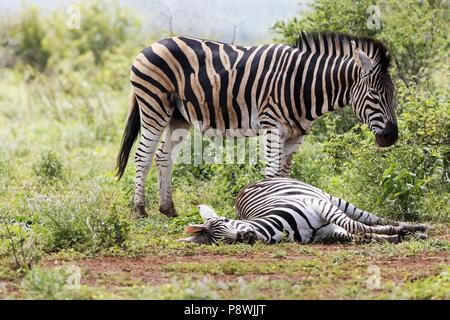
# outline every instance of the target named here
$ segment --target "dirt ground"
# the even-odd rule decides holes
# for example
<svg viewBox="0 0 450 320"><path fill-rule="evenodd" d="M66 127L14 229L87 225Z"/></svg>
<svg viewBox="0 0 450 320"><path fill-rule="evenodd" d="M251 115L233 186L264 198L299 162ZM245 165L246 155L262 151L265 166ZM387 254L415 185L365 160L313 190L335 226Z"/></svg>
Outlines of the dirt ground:
<svg viewBox="0 0 450 320"><path fill-rule="evenodd" d="M214 299L389 299L450 299L448 236L445 232L433 240L403 243L399 245L385 244L323 244L303 245L288 243L271 246L261 244L253 246L197 246L177 247L173 250L152 250L134 257L124 254L113 256L104 254L91 257L59 254L44 257L29 274L21 278L0 281L0 298L25 299ZM78 270L80 289L72 290L65 285L66 278L62 280L56 276L58 270ZM373 269L379 279L380 287L368 287L368 281L373 274Z"/></svg>
<svg viewBox="0 0 450 320"><path fill-rule="evenodd" d="M366 274L369 266L375 265L380 267L380 273L384 283L389 282L399 287L406 282L413 282L438 274L443 266L450 266L449 256L446 250L431 252L423 252L409 256L401 256L359 255L364 252L364 248L345 245L314 245L313 250L321 253L317 255L306 253L288 252L282 257L268 256L263 253L221 255L205 253L201 253L190 256L157 256L127 257L108 257L88 258L72 261L44 260L41 265L46 268L53 268L70 265L77 265L82 271L81 284L91 287L101 286L113 291L124 286L133 286L137 284L147 286L159 286L169 283L174 275L188 275L194 280L201 279L205 274L212 277L214 281L229 283L239 281L251 282L263 276L266 281L288 281L292 283L297 283L316 275L312 275L307 268L301 267L306 261L316 265L324 262L325 269L328 260L338 257L347 257L330 271L332 283L324 281L322 298L336 298L334 286L350 282L355 283L355 272L360 275ZM256 263L262 266L276 265L273 270L240 271L238 268L232 272L226 271L218 272L214 271L215 267L233 263L244 264ZM211 266L211 272L204 270L200 272L195 272L196 266ZM284 270L282 265L294 265L290 270Z"/></svg>

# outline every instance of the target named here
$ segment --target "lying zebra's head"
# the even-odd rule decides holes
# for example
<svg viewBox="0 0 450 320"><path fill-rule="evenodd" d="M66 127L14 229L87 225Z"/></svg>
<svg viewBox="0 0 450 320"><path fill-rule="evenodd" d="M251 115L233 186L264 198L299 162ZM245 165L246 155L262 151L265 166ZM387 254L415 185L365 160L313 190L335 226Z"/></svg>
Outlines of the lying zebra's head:
<svg viewBox="0 0 450 320"><path fill-rule="evenodd" d="M198 208L199 212L203 219L204 223L202 224L194 224L188 225L185 229L186 232L193 235L191 237L178 240L184 242L192 242L202 244L213 244L218 242L233 243L255 243L258 238L258 235L251 225L239 220L233 220L223 217L218 216L214 210L208 206L204 205L199 205Z"/></svg>
<svg viewBox="0 0 450 320"><path fill-rule="evenodd" d="M387 147L392 145L398 140L398 130L395 112L395 88L392 80L388 72L390 57L385 47L380 43L371 49L376 52L373 59L369 58L366 53L357 47L355 41L351 41L353 52L353 57L358 67L359 75L352 91L351 101L353 110L359 120L367 124L375 135L377 144L381 147Z"/></svg>

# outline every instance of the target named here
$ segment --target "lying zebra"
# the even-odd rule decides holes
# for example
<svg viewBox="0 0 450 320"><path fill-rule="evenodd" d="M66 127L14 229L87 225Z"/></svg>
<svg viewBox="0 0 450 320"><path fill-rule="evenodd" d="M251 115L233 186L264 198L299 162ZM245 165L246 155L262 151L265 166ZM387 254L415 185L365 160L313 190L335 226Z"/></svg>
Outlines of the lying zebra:
<svg viewBox="0 0 450 320"><path fill-rule="evenodd" d="M334 242L365 241L386 241L394 243L400 242L417 231L425 231L426 227L422 225L412 225L389 221L357 208L344 200L334 197L323 191L308 184L287 178L272 178L250 184L239 193L236 200L236 208L238 220L234 220L218 216L213 209L205 205L197 206L205 224L188 225L185 231L193 236L179 241L211 244L221 241L228 243L242 242L253 243L258 240L269 244L281 242L286 236L289 241L302 243L323 242L330 243ZM419 238L426 238L425 234L415 234Z"/></svg>

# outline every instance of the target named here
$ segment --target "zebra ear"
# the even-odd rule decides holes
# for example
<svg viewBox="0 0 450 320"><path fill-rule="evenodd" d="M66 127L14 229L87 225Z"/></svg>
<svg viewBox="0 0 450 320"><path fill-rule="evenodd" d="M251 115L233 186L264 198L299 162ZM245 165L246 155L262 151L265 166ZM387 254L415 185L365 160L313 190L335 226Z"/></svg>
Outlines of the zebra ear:
<svg viewBox="0 0 450 320"><path fill-rule="evenodd" d="M185 232L191 234L195 234L200 233L206 230L206 227L204 225L198 224L190 224L192 225L188 225L185 229Z"/></svg>
<svg viewBox="0 0 450 320"><path fill-rule="evenodd" d="M357 48L355 41L351 41L351 43L353 51L353 57L356 63L362 70L364 74L366 74L370 72L375 65L375 63L361 50Z"/></svg>
<svg viewBox="0 0 450 320"><path fill-rule="evenodd" d="M205 238L200 234L196 234L192 236L187 238L178 239L177 242L193 243L202 244L208 244L208 243Z"/></svg>
<svg viewBox="0 0 450 320"><path fill-rule="evenodd" d="M200 205L196 208L198 208L199 212L202 217L203 221L205 221L205 223L207 219L218 216L214 209L206 205Z"/></svg>

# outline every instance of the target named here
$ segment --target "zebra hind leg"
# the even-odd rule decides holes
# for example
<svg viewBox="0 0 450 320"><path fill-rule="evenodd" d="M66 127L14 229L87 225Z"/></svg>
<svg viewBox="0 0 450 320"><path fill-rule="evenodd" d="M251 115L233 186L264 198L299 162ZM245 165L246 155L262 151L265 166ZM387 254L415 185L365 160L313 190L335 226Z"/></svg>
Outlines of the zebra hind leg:
<svg viewBox="0 0 450 320"><path fill-rule="evenodd" d="M389 226L387 225L396 226L406 226L405 230L412 230L417 229L420 231L424 231L428 228L424 225L416 225L408 223L395 221L390 219L382 218L372 213L363 210L358 208L352 204L342 199L333 196L329 196L332 204L336 206L342 211L350 218L354 220L362 223L369 226Z"/></svg>
<svg viewBox="0 0 450 320"><path fill-rule="evenodd" d="M145 209L145 182L148 175L152 160L157 144L153 142L160 138L155 134L150 134L149 132L143 131L141 135L141 139L136 151L135 158L136 170L135 185L134 202L135 208L136 218L144 217L148 216Z"/></svg>
<svg viewBox="0 0 450 320"><path fill-rule="evenodd" d="M317 242L327 244L341 243L345 243L354 242L360 244L375 242L379 242L384 243L384 242L393 243L400 243L405 239L400 235L380 235L364 233L360 234L354 234L350 233L341 227L336 225L332 225L333 229L326 234L323 238Z"/></svg>
<svg viewBox="0 0 450 320"><path fill-rule="evenodd" d="M385 243L392 243L396 244L401 242L413 240L424 240L428 238L427 234L419 233L414 233L408 232L406 233L400 233L396 235L382 235L366 233L358 234L350 234L353 242L360 243L368 243L372 242Z"/></svg>
<svg viewBox="0 0 450 320"><path fill-rule="evenodd" d="M171 178L173 163L179 150L177 147L189 134L189 130L190 124L183 120L178 120L173 117L169 123L168 127L165 129L160 147L155 155L155 160L158 171L158 183L160 207L159 208L160 212L169 217L176 217L177 215L173 202L171 184ZM176 141L172 141L173 138Z"/></svg>
<svg viewBox="0 0 450 320"><path fill-rule="evenodd" d="M151 105L136 93L139 103L141 122L141 134L140 141L137 147L135 156L136 170L135 186L134 201L136 216L138 218L147 216L145 209L145 182L147 177L161 136L171 117L171 111L162 110L163 106L153 107Z"/></svg>
<svg viewBox="0 0 450 320"><path fill-rule="evenodd" d="M382 226L369 226L363 223L354 220L349 217L341 210L330 202L315 198L311 198L308 203L313 210L323 219L328 222L337 225L341 227L351 234L371 234L394 235L399 235L404 236L410 233L425 231L427 227L419 225L404 225L394 226L390 225Z"/></svg>
<svg viewBox="0 0 450 320"><path fill-rule="evenodd" d="M396 226L400 224L395 221L379 217L376 215L358 208L345 200L329 195L331 203L336 206L342 211L350 218L354 220L365 224L370 226L381 225L392 225Z"/></svg>

